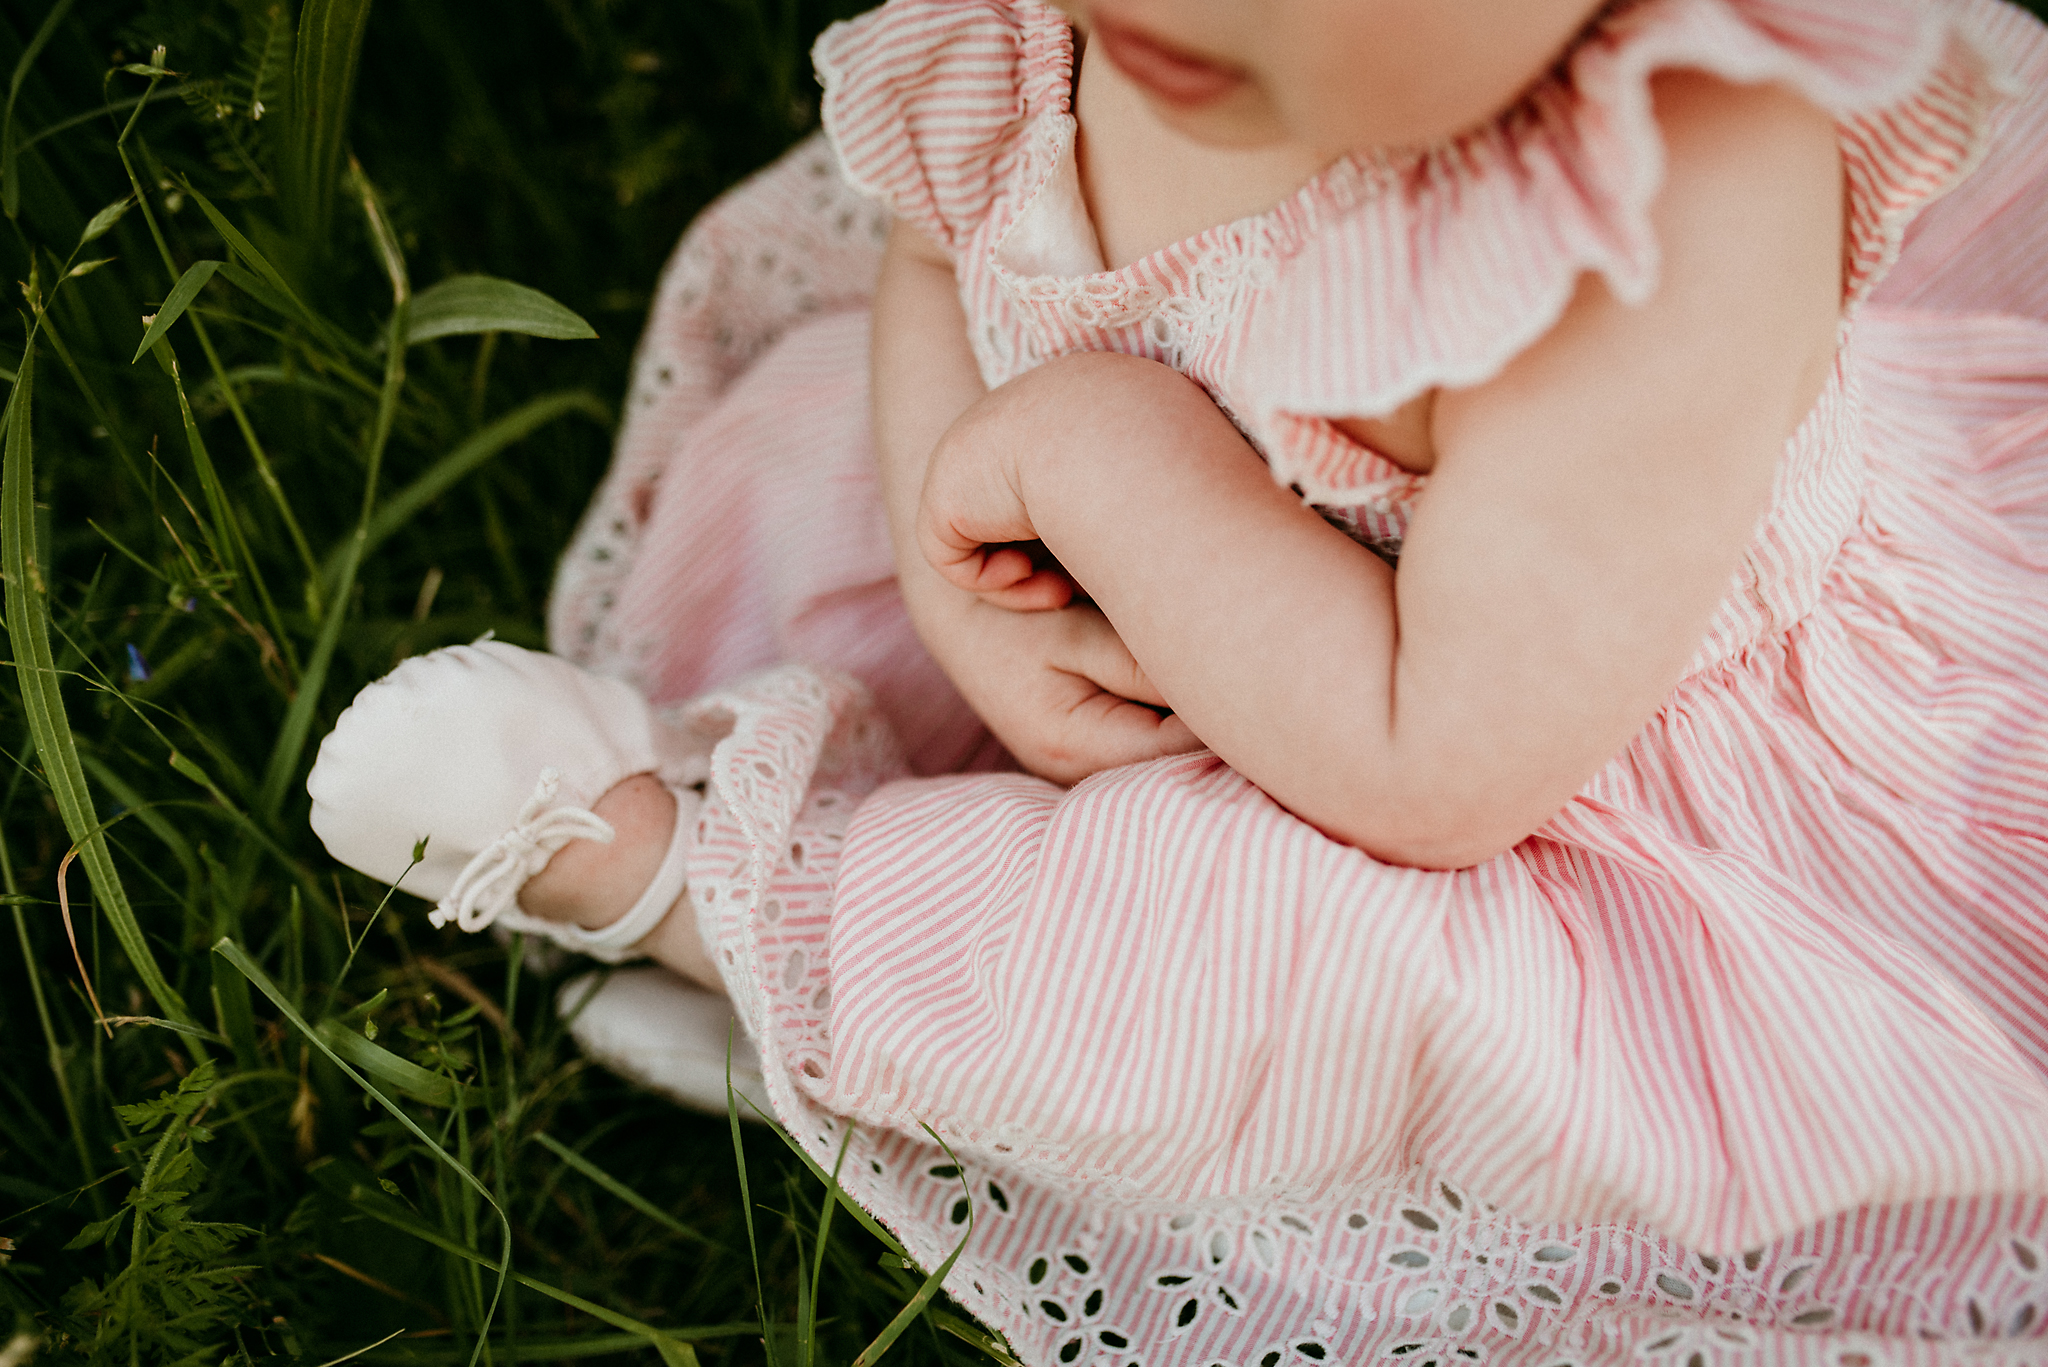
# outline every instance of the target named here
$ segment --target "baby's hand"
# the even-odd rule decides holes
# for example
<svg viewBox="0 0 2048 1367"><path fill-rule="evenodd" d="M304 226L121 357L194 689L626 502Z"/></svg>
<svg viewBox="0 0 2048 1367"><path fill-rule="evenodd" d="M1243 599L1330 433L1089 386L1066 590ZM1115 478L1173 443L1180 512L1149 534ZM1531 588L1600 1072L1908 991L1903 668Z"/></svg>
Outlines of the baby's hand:
<svg viewBox="0 0 2048 1367"><path fill-rule="evenodd" d="M929 580L919 615L921 634L969 704L1027 770L1067 785L1103 769L1200 749L1202 744L1179 717L1161 711L1165 703L1100 611L1084 603L1040 611L1012 611Z"/></svg>
<svg viewBox="0 0 2048 1367"><path fill-rule="evenodd" d="M1027 504L1028 478L1057 479L1033 464L1081 413L1064 389L1074 368L1056 361L990 393L970 406L939 439L927 465L914 533L923 564L905 567L901 579L922 637L971 705L1028 770L1069 784L1098 770L1201 748L1201 743L1164 700L1108 620L1042 547Z"/></svg>
<svg viewBox="0 0 2048 1367"><path fill-rule="evenodd" d="M927 561L948 582L988 603L1014 611L1031 612L1063 609L1075 598L1076 584L1039 544L1021 488L1022 465L1035 440L1034 423L1042 420L1044 404L1018 400L1020 386L1013 383L994 391L968 409L939 442L928 465L917 522L918 547Z"/></svg>

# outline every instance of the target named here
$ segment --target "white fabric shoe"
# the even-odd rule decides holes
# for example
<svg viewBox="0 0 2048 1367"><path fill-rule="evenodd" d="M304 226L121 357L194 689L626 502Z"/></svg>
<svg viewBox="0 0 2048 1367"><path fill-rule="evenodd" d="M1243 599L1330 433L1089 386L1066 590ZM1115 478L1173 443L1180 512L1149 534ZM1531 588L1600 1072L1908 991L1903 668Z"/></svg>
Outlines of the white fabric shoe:
<svg viewBox="0 0 2048 1367"><path fill-rule="evenodd" d="M731 1038L731 1078L734 1089L761 1111L759 1116L743 1100L737 1108L742 1119L756 1120L771 1114L756 1050L733 1016L730 1002L721 994L709 991L659 966L638 966L612 972L591 997L590 990L599 975L586 973L561 986L556 1005L583 1051L620 1075L665 1094L691 1110L726 1115L727 1045Z"/></svg>
<svg viewBox="0 0 2048 1367"><path fill-rule="evenodd" d="M364 688L324 740L306 786L313 801L310 823L334 858L362 872L438 903L429 920L474 931L491 926L534 934L607 962L624 961L686 891L689 844L702 796L691 787L706 775L709 744L657 723L644 699L628 685L578 668L559 657L487 640L408 659L383 679ZM616 832L588 808L621 779L651 771L678 802L674 836L654 878L636 904L614 923L594 931L525 915L516 904L517 891L569 840L580 837L609 844ZM417 844L428 841L419 864L408 871Z"/></svg>

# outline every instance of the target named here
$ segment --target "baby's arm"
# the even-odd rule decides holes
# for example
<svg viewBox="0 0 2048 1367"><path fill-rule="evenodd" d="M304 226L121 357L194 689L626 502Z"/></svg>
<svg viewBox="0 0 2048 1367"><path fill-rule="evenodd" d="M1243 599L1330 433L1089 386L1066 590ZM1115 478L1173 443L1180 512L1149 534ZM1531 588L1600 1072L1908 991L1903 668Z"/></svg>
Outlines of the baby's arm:
<svg viewBox="0 0 2048 1367"><path fill-rule="evenodd" d="M1069 604L1064 576L1043 575L1024 600L1047 611L1012 613L948 583L919 554L914 533L918 502L932 450L954 421L986 392L967 343L966 324L951 266L942 252L900 223L892 233L874 300L873 401L878 462L906 607L924 643L976 711L1026 768L1066 782L1098 769L1195 748L1198 744L1181 721L1152 710L1159 697L1099 609Z"/></svg>
<svg viewBox="0 0 2048 1367"><path fill-rule="evenodd" d="M1099 603L1174 709L1223 757L1303 818L1390 861L1445 868L1475 863L1512 846L1556 812L1656 710L1696 649L1767 499L1782 444L1817 396L1832 358L1839 305L1841 182L1833 129L1825 115L1779 91L1678 74L1655 85L1670 167L1654 216L1664 251L1660 290L1642 307L1623 307L1589 277L1556 328L1486 385L1440 396L1433 422L1438 464L1408 533L1398 577L1275 485L1228 423L1183 378L1145 362L1117 356L1070 357L1004 388L966 415L934 459L920 531L929 554L966 582L976 567L971 544L1040 535ZM1044 441L1048 407L1064 410L1067 440Z"/></svg>

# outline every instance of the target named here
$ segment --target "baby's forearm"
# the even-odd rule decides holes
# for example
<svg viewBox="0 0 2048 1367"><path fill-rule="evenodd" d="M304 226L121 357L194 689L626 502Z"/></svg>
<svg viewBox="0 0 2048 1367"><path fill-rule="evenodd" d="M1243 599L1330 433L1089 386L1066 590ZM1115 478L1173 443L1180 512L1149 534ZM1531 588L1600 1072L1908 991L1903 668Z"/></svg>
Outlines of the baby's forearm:
<svg viewBox="0 0 2048 1367"><path fill-rule="evenodd" d="M900 224L892 231L874 297L871 366L873 425L879 471L902 588L913 618L925 630L922 618L933 602L964 596L935 573L916 551L914 525L929 458L940 437L986 390L967 343L965 318L951 268L934 246Z"/></svg>
<svg viewBox="0 0 2048 1367"><path fill-rule="evenodd" d="M1371 848L1382 839L1383 825L1360 817L1396 809L1400 782L1388 741L1395 626L1392 572L1275 483L1257 455L1197 386L1163 367L1112 354L1067 358L1005 387L947 440L1015 444L1021 496L1038 534L1105 614L1174 710L1208 746L1294 812L1343 839Z"/></svg>

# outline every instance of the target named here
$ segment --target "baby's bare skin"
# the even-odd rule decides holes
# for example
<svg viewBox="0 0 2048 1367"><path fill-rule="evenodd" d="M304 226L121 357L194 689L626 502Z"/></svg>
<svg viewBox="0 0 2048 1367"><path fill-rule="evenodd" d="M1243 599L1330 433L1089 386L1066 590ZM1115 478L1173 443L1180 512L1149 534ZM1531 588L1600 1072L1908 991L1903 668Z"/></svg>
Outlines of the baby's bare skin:
<svg viewBox="0 0 2048 1367"><path fill-rule="evenodd" d="M613 826L617 836L610 845L582 839L569 841L519 892L519 906L529 915L595 930L613 922L630 910L653 878L671 841L676 811L675 799L652 773L629 776L607 791L590 810ZM701 940L685 893L655 929L636 947L670 969L705 986L722 991L722 982Z"/></svg>

